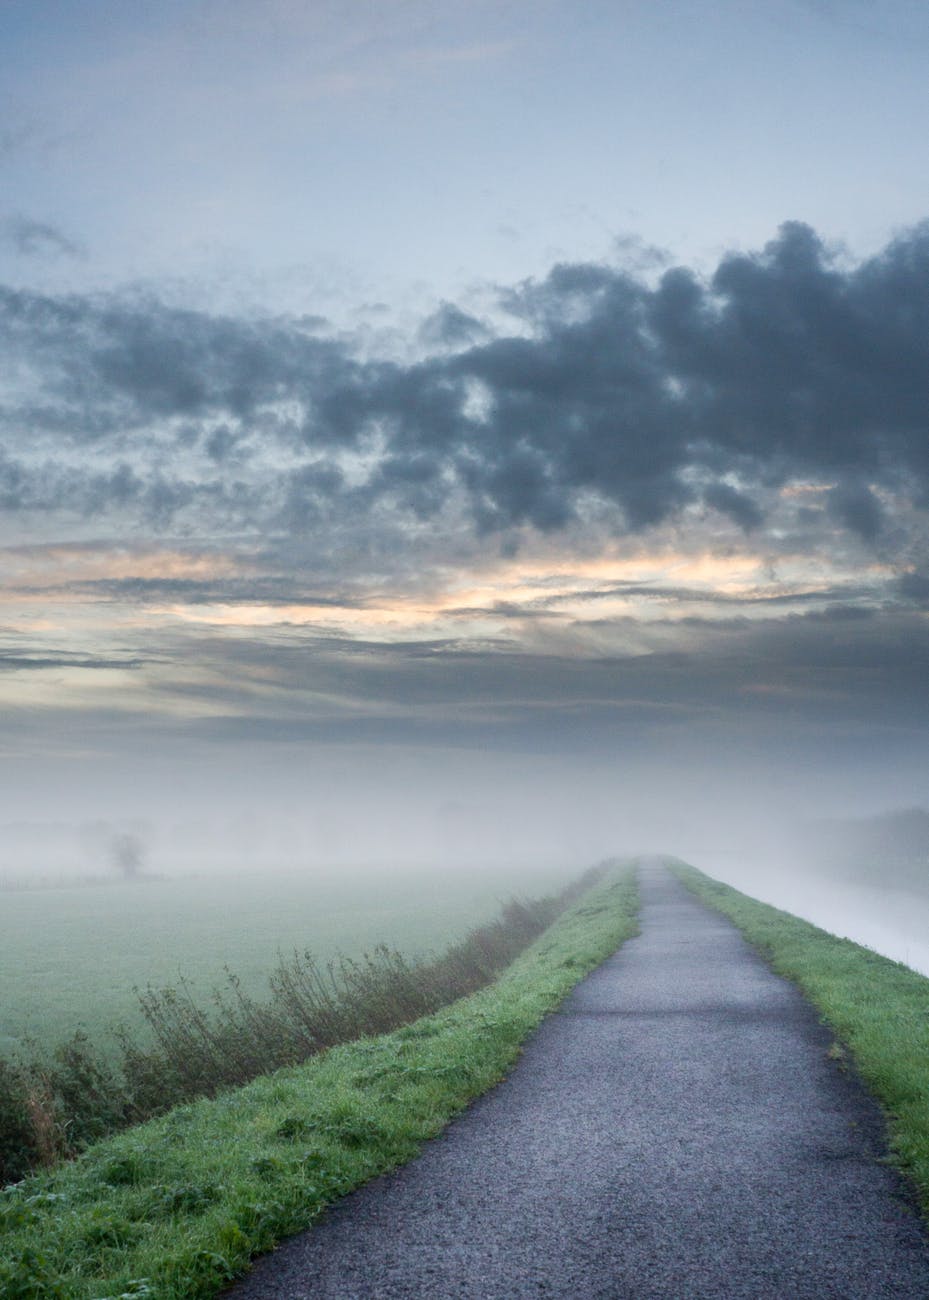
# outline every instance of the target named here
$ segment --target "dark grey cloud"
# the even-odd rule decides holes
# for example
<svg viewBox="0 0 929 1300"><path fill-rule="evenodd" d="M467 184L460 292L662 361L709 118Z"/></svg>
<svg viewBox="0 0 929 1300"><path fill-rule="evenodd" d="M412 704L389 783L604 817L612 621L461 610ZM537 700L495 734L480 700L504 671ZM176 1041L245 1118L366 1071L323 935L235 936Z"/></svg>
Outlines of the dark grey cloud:
<svg viewBox="0 0 929 1300"><path fill-rule="evenodd" d="M148 297L56 297L0 288L0 340L9 359L33 373L35 401L4 412L8 422L17 416L38 430L85 442L146 428L156 421L174 418L224 417L237 426L282 400L304 404L306 415L313 414L313 398L351 383L355 366L341 344L309 338L297 322L262 321L258 323L169 308ZM304 431L302 422L278 420L273 429L281 439ZM338 440L340 429L330 431L321 415L315 423L320 438Z"/></svg>
<svg viewBox="0 0 929 1300"><path fill-rule="evenodd" d="M197 636L198 663L212 667L207 677L184 686L162 678L157 688L210 704L209 717L191 724L198 733L220 739L430 744L475 747L491 744L560 752L576 747L621 751L714 735L720 742L743 735L761 745L769 735L804 750L821 736L846 739L908 737L924 742L929 713L929 632L920 613L872 616L852 605L788 616L682 621L676 648L648 654L549 652L507 641L470 642L438 638L395 644L303 631L271 638ZM634 630L634 620L613 620L613 630ZM184 641L179 641L172 656L182 663Z"/></svg>
<svg viewBox="0 0 929 1300"><path fill-rule="evenodd" d="M917 605L929 607L929 575L913 570L902 574L897 581L897 591L904 599Z"/></svg>
<svg viewBox="0 0 929 1300"><path fill-rule="evenodd" d="M420 338L428 347L441 346L457 349L474 343L488 336L490 332L484 324L452 303L443 303L440 308L425 319L420 328Z"/></svg>
<svg viewBox="0 0 929 1300"><path fill-rule="evenodd" d="M884 512L878 499L868 485L859 482L848 485L839 485L830 490L828 496L828 507L831 514L843 525L857 534L866 542L873 542L881 532L884 524Z"/></svg>
<svg viewBox="0 0 929 1300"><path fill-rule="evenodd" d="M36 651L32 653L12 652L0 650L0 671L80 669L100 670L111 669L139 669L149 662L149 659L136 656L83 655L76 653L56 651L52 652Z"/></svg>
<svg viewBox="0 0 929 1300"><path fill-rule="evenodd" d="M188 605L234 605L260 603L264 605L285 605L300 604L341 609L363 609L367 602L347 593L336 594L310 589L294 581L292 576L257 575L249 578L211 580L131 577L127 578L78 580L62 585L18 585L9 589L19 595L54 597L65 595L94 600L145 604L153 602L181 602Z"/></svg>
<svg viewBox="0 0 929 1300"><path fill-rule="evenodd" d="M727 516L746 532L763 529L782 485L810 478L828 490L824 511L805 510L802 525L828 540L838 527L869 546L885 542L884 493L907 499L921 512L929 502L929 225L912 229L871 259L850 266L801 223L788 223L764 250L725 257L709 278L675 266L654 282L606 265L558 265L543 279L500 291L500 305L515 322L494 332L449 303L424 325L425 353L416 363L361 358L344 338L320 337L292 319L241 319L176 309L141 296L52 297L8 289L0 291L0 345L18 377L0 409L7 450L0 474L0 500L6 509L67 509L67 497L85 515L133 509L155 527L196 526L199 514L272 534L355 525L381 511L412 523L445 522L453 506L484 534L528 526L547 533L582 523L593 502L615 531L640 530L700 505ZM78 447L87 461L78 473L66 458Z"/></svg>
<svg viewBox="0 0 929 1300"><path fill-rule="evenodd" d="M703 499L707 505L729 516L747 532L757 529L762 524L764 516L761 507L748 495L723 482L718 482L709 485L704 491Z"/></svg>

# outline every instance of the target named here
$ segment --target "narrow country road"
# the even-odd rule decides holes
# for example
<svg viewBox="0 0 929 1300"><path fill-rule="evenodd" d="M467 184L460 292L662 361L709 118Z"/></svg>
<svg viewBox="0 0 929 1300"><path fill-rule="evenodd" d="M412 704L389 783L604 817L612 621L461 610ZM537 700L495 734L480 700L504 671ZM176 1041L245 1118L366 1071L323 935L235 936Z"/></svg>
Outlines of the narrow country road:
<svg viewBox="0 0 929 1300"><path fill-rule="evenodd" d="M766 969L727 920L698 904L668 873L656 868L643 874L642 933L585 980L534 1036L510 1077L462 1116L413 1163L346 1198L316 1228L287 1242L227 1293L231 1300L358 1300L556 1297L567 1300L605 1297L639 1300L809 1300L929 1297L929 1243L898 1177L882 1163L882 1119L857 1082L826 1056L831 1038L796 990Z"/></svg>

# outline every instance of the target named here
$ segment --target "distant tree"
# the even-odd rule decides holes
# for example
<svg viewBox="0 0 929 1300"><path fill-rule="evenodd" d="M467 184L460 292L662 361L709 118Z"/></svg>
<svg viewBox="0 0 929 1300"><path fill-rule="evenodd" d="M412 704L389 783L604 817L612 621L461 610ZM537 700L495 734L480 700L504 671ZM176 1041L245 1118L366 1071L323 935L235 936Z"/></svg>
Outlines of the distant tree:
<svg viewBox="0 0 929 1300"><path fill-rule="evenodd" d="M144 847L139 837L131 832L121 832L114 834L110 842L110 852L111 860L115 868L120 871L125 879L131 881L138 880L141 874L145 855Z"/></svg>

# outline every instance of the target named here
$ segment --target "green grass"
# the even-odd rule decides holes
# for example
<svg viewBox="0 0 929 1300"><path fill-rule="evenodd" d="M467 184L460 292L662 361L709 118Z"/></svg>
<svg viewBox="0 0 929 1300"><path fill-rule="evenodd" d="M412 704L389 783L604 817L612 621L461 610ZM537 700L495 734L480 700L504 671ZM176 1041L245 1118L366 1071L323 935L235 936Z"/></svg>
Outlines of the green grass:
<svg viewBox="0 0 929 1300"><path fill-rule="evenodd" d="M119 1019L143 1029L134 987L174 985L180 974L202 993L205 1005L226 964L236 971L244 990L259 997L266 992L266 975L276 964L277 952L310 949L323 964L338 953L356 957L380 942L410 955L444 948L495 913L501 901L515 893L536 896L565 886L572 871L507 869L441 872L421 870L246 874L233 878L217 876L101 886L0 892L0 1057L11 1057L28 1039L51 1049L81 1028L97 1043L104 1043L107 1029ZM100 961L101 943L105 944L106 962Z"/></svg>
<svg viewBox="0 0 929 1300"><path fill-rule="evenodd" d="M925 1213L929 1216L929 980L906 966L745 895L681 863L674 868L682 882L701 899L728 916L777 972L795 982L819 1011L838 1039L836 1055L849 1051L860 1074L888 1116L891 1149L896 1162L915 1185Z"/></svg>
<svg viewBox="0 0 929 1300"><path fill-rule="evenodd" d="M636 931L637 890L632 870L614 871L573 905L491 986L395 1032L334 1048L304 1065L283 1070L211 1100L193 1103L95 1146L69 1165L28 1179L0 1196L0 1296L5 1300L82 1300L145 1295L162 1300L186 1300L213 1295L278 1239L311 1223L326 1205L372 1177L406 1161L472 1099L499 1081L517 1058L521 1043L577 982Z"/></svg>

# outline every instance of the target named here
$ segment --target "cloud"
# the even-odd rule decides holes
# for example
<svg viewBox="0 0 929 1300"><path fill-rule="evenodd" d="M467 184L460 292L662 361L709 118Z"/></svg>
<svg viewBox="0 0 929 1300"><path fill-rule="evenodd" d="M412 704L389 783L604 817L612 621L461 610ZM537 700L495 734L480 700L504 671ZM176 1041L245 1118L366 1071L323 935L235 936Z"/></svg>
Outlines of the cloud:
<svg viewBox="0 0 929 1300"><path fill-rule="evenodd" d="M19 595L51 597L68 596L105 602L149 604L175 603L192 606L221 605L304 606L345 610L363 609L366 602L347 593L341 594L309 589L289 576L256 575L248 578L204 579L157 577L139 577L87 579L55 585L19 585L9 589Z"/></svg>
<svg viewBox="0 0 929 1300"><path fill-rule="evenodd" d="M79 257L83 255L83 249L54 225L20 215L12 215L0 222L0 233L19 255L27 257L41 257L56 256Z"/></svg>
<svg viewBox="0 0 929 1300"><path fill-rule="evenodd" d="M489 336L489 331L478 319L463 311L454 304L445 302L423 322L420 328L420 337L426 346L431 347L443 346L455 349L472 344Z"/></svg>
<svg viewBox="0 0 929 1300"><path fill-rule="evenodd" d="M210 670L185 681L182 669L161 680L158 689L170 696L183 694L190 708L190 733L218 740L356 742L528 748L557 753L579 748L632 753L673 742L688 745L700 736L718 743L769 736L800 750L827 738L875 735L921 738L929 715L929 633L920 614L901 611L881 619L848 607L752 620L689 619L671 648L650 653L546 651L531 639L480 643L449 637L394 643L304 632L276 638L197 636L198 661ZM168 658L183 666L185 638L179 636ZM614 621L617 647L624 638L623 620Z"/></svg>
<svg viewBox="0 0 929 1300"><path fill-rule="evenodd" d="M898 592L906 600L922 607L929 607L929 575L916 571L908 571L900 576L897 583Z"/></svg>
<svg viewBox="0 0 929 1300"><path fill-rule="evenodd" d="M137 670L149 661L139 657L110 657L99 655L84 655L64 652L23 654L0 651L0 671L24 671L73 669L96 670Z"/></svg>
<svg viewBox="0 0 929 1300"><path fill-rule="evenodd" d="M750 533L812 538L829 548L838 526L858 545L887 545L885 501L903 502L917 522L929 501L929 447L924 430L929 398L929 226L916 227L864 262L850 265L808 227L794 221L758 253L726 255L708 278L680 265L649 281L624 268L590 264L556 265L545 278L500 290L500 306L512 323L491 327L446 303L421 328L419 358L410 362L362 357L345 337L309 335L298 320L239 318L171 308L149 297L123 294L53 297L8 289L0 291L0 342L19 379L4 397L0 418L8 451L0 476L5 509L72 510L93 518L134 512L152 528L247 527L264 534L365 531L391 547L402 537L462 528L481 538L527 528L543 535L596 523L616 534L640 532L669 521L695 521L705 506ZM823 488L825 510L794 499L781 490L801 480Z"/></svg>
<svg viewBox="0 0 929 1300"><path fill-rule="evenodd" d="M879 500L867 485L859 482L849 485L837 486L829 491L827 500L830 513L843 525L857 534L866 542L873 542L881 533L884 523L884 514Z"/></svg>
<svg viewBox="0 0 929 1300"><path fill-rule="evenodd" d="M764 515L759 505L748 496L723 482L710 484L704 491L703 499L707 505L729 516L747 532L757 529L761 525Z"/></svg>

